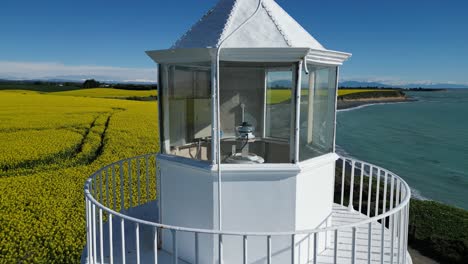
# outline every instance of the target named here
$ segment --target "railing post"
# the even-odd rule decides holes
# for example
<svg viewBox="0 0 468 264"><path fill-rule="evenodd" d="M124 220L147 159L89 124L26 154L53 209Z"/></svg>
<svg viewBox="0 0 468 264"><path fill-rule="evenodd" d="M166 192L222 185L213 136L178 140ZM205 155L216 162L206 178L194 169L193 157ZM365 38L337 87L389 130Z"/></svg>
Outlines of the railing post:
<svg viewBox="0 0 468 264"><path fill-rule="evenodd" d="M390 263L393 264L394 262L394 242L395 238L394 221L394 215L391 216L390 225L391 232L390 249Z"/></svg>
<svg viewBox="0 0 468 264"><path fill-rule="evenodd" d="M100 253L100 263L104 263L104 250L103 227L103 213L101 208L99 208L99 229Z"/></svg>
<svg viewBox="0 0 468 264"><path fill-rule="evenodd" d="M113 192L113 208L115 212L116 210L116 182L115 171L115 167L116 166L112 165L112 176Z"/></svg>
<svg viewBox="0 0 468 264"><path fill-rule="evenodd" d="M371 221L368 225L368 264L371 264L372 250L372 223Z"/></svg>
<svg viewBox="0 0 468 264"><path fill-rule="evenodd" d="M272 252L271 245L272 247L271 242L271 236L269 236L271 235L267 236L267 264L271 264L271 258Z"/></svg>
<svg viewBox="0 0 468 264"><path fill-rule="evenodd" d="M194 236L195 244L195 264L198 264L199 262L199 234L200 233L196 232L194 234L195 238Z"/></svg>
<svg viewBox="0 0 468 264"><path fill-rule="evenodd" d="M115 263L113 261L113 215L111 214L109 214L109 221L108 225L109 231L109 248L110 264L111 264Z"/></svg>
<svg viewBox="0 0 468 264"><path fill-rule="evenodd" d="M381 241L380 258L380 263L383 264L384 262L385 244L385 218L382 218L381 221Z"/></svg>
<svg viewBox="0 0 468 264"><path fill-rule="evenodd" d="M369 178L369 182L368 195L367 212L367 216L370 217L371 213L370 213L372 198L372 189L373 175L373 171L374 169L372 165L369 165L369 171L370 169Z"/></svg>
<svg viewBox="0 0 468 264"><path fill-rule="evenodd" d="M170 230L172 231L173 253L173 264L178 264L178 250L177 231L175 230Z"/></svg>
<svg viewBox="0 0 468 264"><path fill-rule="evenodd" d="M380 177L381 171L379 167L377 170L377 176L376 193L376 197L375 212L374 216L377 216L379 213L379 200L380 184Z"/></svg>
<svg viewBox="0 0 468 264"><path fill-rule="evenodd" d="M121 218L121 248L122 264L125 264L126 262L126 253L125 236L125 227L124 218Z"/></svg>
<svg viewBox="0 0 468 264"><path fill-rule="evenodd" d="M402 235L401 228L401 211L402 210L398 211L397 216L398 221L397 222L397 257L397 263L400 263L401 247L401 238L402 240L401 233Z"/></svg>
<svg viewBox="0 0 468 264"><path fill-rule="evenodd" d="M96 215L95 206L96 205L92 204L92 218L93 226L92 224L93 230L93 251L94 263L97 263L97 247L96 230Z"/></svg>
<svg viewBox="0 0 468 264"><path fill-rule="evenodd" d="M124 211L125 206L124 203L125 198L124 187L124 180L123 163L121 160L119 163L119 170L120 188L120 203L121 205L120 212Z"/></svg>
<svg viewBox="0 0 468 264"><path fill-rule="evenodd" d="M243 237L243 264L248 264L248 242L247 237L245 234Z"/></svg>
<svg viewBox="0 0 468 264"><path fill-rule="evenodd" d="M136 247L137 264L140 264L140 242L139 231L140 233L139 228L139 223L136 223L135 230Z"/></svg>
<svg viewBox="0 0 468 264"><path fill-rule="evenodd" d="M149 191L149 187L150 183L149 178L149 162L148 155L146 155L145 158L145 166L146 174L145 172L146 178L146 201L148 202L150 198Z"/></svg>
<svg viewBox="0 0 468 264"><path fill-rule="evenodd" d="M105 187L106 191L106 204L108 208L110 208L109 191L109 180L110 176L109 169L108 167L106 170L106 189Z"/></svg>
<svg viewBox="0 0 468 264"><path fill-rule="evenodd" d="M341 205L344 205L344 192L345 178L346 164L346 160L343 156L342 161L343 159L342 166L342 175L341 182L342 180L341 187Z"/></svg>
<svg viewBox="0 0 468 264"><path fill-rule="evenodd" d="M334 259L333 263L335 264L337 263L338 249L338 229L335 229L334 234Z"/></svg>
<svg viewBox="0 0 468 264"><path fill-rule="evenodd" d="M218 256L219 262L217 263L222 264L223 262L223 238L222 234L218 234Z"/></svg>
<svg viewBox="0 0 468 264"><path fill-rule="evenodd" d="M291 237L291 263L294 264L295 264L295 234L292 234Z"/></svg>
<svg viewBox="0 0 468 264"><path fill-rule="evenodd" d="M384 214L387 210L386 211L387 194L387 186L388 174L387 172L383 172L385 173L384 182L384 190L383 199L382 214ZM384 219L383 217L382 221L385 225L385 217Z"/></svg>
<svg viewBox="0 0 468 264"><path fill-rule="evenodd" d="M132 190L133 183L132 178L132 159L128 159L128 172L129 182L128 180L129 188L128 186L129 192L129 208L132 208L133 199Z"/></svg>
<svg viewBox="0 0 468 264"><path fill-rule="evenodd" d="M352 165L351 168L351 179L350 186L349 203L348 208L350 211L354 210L353 201L354 189L354 185L355 167L355 161L353 160L351 160Z"/></svg>
<svg viewBox="0 0 468 264"><path fill-rule="evenodd" d="M92 235L91 218L91 214L90 203L87 197L85 196L86 213L86 217L87 241L87 250L88 255L87 260L88 264L92 263L93 256L92 251L92 238L91 240Z"/></svg>
<svg viewBox="0 0 468 264"><path fill-rule="evenodd" d="M363 186L364 169L364 165L361 161L360 172L360 180L359 197L359 205L358 212L361 213L362 213L362 204Z"/></svg>
<svg viewBox="0 0 468 264"><path fill-rule="evenodd" d="M140 162L140 158L138 158L136 159L137 165L137 205L140 205L141 203L141 179Z"/></svg>
<svg viewBox="0 0 468 264"><path fill-rule="evenodd" d="M158 228L156 227L154 227L154 234L153 243L154 259L154 264L158 264Z"/></svg>
<svg viewBox="0 0 468 264"><path fill-rule="evenodd" d="M352 256L351 263L354 264L356 263L356 231L357 231L356 227L353 227L352 230Z"/></svg>
<svg viewBox="0 0 468 264"><path fill-rule="evenodd" d="M103 174L102 169L99 173L99 197L98 201L102 204L104 204L103 201L104 197L103 196Z"/></svg>
<svg viewBox="0 0 468 264"><path fill-rule="evenodd" d="M318 234L316 233L314 233L314 250L313 263L316 264L317 264L318 248Z"/></svg>

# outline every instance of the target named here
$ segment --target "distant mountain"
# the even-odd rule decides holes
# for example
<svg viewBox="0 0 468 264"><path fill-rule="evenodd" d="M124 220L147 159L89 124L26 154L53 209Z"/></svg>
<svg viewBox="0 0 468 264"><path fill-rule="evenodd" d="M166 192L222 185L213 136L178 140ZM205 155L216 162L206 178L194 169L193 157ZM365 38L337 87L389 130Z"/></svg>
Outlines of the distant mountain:
<svg viewBox="0 0 468 264"><path fill-rule="evenodd" d="M274 81L270 83L270 87L273 88L277 87L280 88L287 87L291 87L292 85L291 81L289 80L277 80L279 81Z"/></svg>
<svg viewBox="0 0 468 264"><path fill-rule="evenodd" d="M468 85L458 84L453 84L439 83L435 83L433 84L410 84L404 85L403 89L404 88L423 88L434 89L453 88L457 88L464 89L468 88Z"/></svg>
<svg viewBox="0 0 468 264"><path fill-rule="evenodd" d="M65 82L82 82L87 79L94 79L101 82L113 84L117 83L140 84L155 84L158 82L151 80L114 80L111 78L105 76L93 75L66 75L33 79L21 78L9 78L12 76L2 75L0 74L0 81L41 81L62 83ZM339 87L368 87L391 88L420 88L433 89L456 88L468 88L468 84L434 83L419 84L417 83L410 83L402 85L396 85L380 82L346 80L348 81L339 81ZM275 88L292 87L292 84L290 80L278 80L270 83L270 87Z"/></svg>
<svg viewBox="0 0 468 264"><path fill-rule="evenodd" d="M382 83L376 82L370 82L352 81L340 81L339 84L339 86L346 87L377 87L388 88L391 86Z"/></svg>
<svg viewBox="0 0 468 264"><path fill-rule="evenodd" d="M468 88L468 85L459 84L441 83L436 83L420 84L414 83L416 84L410 84L412 83L401 85L394 85L386 84L378 82L373 82L351 81L341 81L339 84L340 87L369 87L392 88L423 88L432 89L455 88Z"/></svg>

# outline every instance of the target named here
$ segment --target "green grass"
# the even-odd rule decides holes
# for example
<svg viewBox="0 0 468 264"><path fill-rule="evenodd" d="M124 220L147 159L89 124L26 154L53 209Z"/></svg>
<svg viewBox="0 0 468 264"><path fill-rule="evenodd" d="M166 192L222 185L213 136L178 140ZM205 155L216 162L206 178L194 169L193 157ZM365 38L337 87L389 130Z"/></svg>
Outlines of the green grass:
<svg viewBox="0 0 468 264"><path fill-rule="evenodd" d="M442 263L459 264L468 263L468 211L439 203L432 201L422 201L411 199L410 210L409 241L410 245L425 255L437 260Z"/></svg>

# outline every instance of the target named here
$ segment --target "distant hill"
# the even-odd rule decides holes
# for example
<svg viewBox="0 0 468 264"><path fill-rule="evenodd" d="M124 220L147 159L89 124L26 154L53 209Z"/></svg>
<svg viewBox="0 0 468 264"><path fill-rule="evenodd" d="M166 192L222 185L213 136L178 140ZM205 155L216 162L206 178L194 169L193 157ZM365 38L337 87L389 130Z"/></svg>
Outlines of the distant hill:
<svg viewBox="0 0 468 264"><path fill-rule="evenodd" d="M340 87L368 87L391 88L423 88L432 89L455 88L468 88L468 85L456 84L442 83L420 84L416 84L394 85L390 85L378 82L371 82L351 81L343 81L339 83Z"/></svg>

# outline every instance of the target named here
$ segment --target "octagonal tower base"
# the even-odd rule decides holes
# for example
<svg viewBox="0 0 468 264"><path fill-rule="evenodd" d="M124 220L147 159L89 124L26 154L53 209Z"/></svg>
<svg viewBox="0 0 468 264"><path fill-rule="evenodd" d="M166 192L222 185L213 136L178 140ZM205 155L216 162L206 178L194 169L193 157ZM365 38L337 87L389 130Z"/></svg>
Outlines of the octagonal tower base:
<svg viewBox="0 0 468 264"><path fill-rule="evenodd" d="M221 229L226 232L283 232L321 228L331 225L336 154L328 154L300 164L277 164L239 165L221 164ZM218 210L218 178L217 167L181 158L159 155L160 169L160 220L163 224L201 229L219 229ZM196 248L194 234L180 232L177 237L178 253L182 260L193 263L197 254L200 263L213 263L218 261L218 236L209 234L199 234ZM223 263L242 263L244 241L242 236L223 235L222 239L223 253ZM271 236L271 256L274 263L292 263L292 236L280 236ZM248 263L267 263L267 236L248 236L247 246L248 256ZM314 247L314 237L303 235L295 235L294 259L299 263L307 263L312 260ZM324 232L317 235L317 253L322 252L331 241L331 233ZM173 237L170 231L164 230L162 234L162 249L173 253Z"/></svg>

